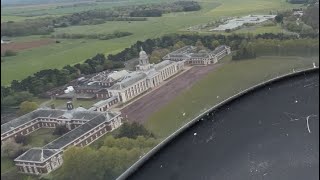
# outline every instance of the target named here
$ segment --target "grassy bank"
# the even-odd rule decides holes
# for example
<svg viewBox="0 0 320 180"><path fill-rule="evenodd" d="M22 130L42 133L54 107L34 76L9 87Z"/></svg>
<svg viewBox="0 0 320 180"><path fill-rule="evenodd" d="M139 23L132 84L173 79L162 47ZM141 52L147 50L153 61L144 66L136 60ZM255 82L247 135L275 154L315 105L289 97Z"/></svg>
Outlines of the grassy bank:
<svg viewBox="0 0 320 180"><path fill-rule="evenodd" d="M319 59L313 60L309 58L293 57L261 57L252 60L232 61L226 59L223 61L230 61L220 67L215 71L211 72L208 76L195 84L192 88L181 94L170 103L151 116L149 120L145 124L146 127L160 137L166 137L188 122L202 112L229 97L243 90L261 82L275 77L279 75L291 72L295 69L312 68L312 62L316 62L319 63Z"/></svg>

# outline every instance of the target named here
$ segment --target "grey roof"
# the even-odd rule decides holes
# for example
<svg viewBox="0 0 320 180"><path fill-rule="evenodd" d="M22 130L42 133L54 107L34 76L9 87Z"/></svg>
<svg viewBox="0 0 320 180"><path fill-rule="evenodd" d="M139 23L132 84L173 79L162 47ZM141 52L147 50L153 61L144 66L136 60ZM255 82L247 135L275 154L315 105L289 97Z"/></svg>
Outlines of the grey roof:
<svg viewBox="0 0 320 180"><path fill-rule="evenodd" d="M104 88L98 91L96 91L100 93L107 92L108 94L108 89L106 88Z"/></svg>
<svg viewBox="0 0 320 180"><path fill-rule="evenodd" d="M27 161L42 162L46 159L50 157L60 151L61 150L51 149L45 149L37 148L34 148L30 149L23 154L16 158L15 161L18 160L23 161Z"/></svg>
<svg viewBox="0 0 320 180"><path fill-rule="evenodd" d="M75 89L78 90L87 89L94 90L98 90L102 88L102 86L98 85L86 85L82 86L76 86Z"/></svg>
<svg viewBox="0 0 320 180"><path fill-rule="evenodd" d="M217 54L226 49L228 47L224 45L220 45L222 46L219 46L212 51L213 54Z"/></svg>
<svg viewBox="0 0 320 180"><path fill-rule="evenodd" d="M24 115L10 121L1 125L1 134L5 133L9 131L13 128L15 128L28 122L39 117L49 117L56 118L64 114L64 112L63 110L51 109L40 109L36 110Z"/></svg>
<svg viewBox="0 0 320 180"><path fill-rule="evenodd" d="M92 81L105 82L113 82L118 80L129 74L130 73L126 70L122 70L120 71L115 71L110 73L106 71L102 72L91 78Z"/></svg>
<svg viewBox="0 0 320 180"><path fill-rule="evenodd" d="M136 83L136 82L141 80L147 77L148 76L144 73L140 72L133 72L131 73L123 80L122 81L115 84L108 89L111 90L120 90L128 87Z"/></svg>
<svg viewBox="0 0 320 180"><path fill-rule="evenodd" d="M86 111L88 110L82 107L78 107L74 110L79 111Z"/></svg>
<svg viewBox="0 0 320 180"><path fill-rule="evenodd" d="M99 114L84 124L76 128L57 139L51 142L43 147L45 149L58 149L62 148L68 144L72 142L76 139L80 137L87 132L93 129L98 125L104 122L105 121L109 121L118 114L109 112L107 113L96 112L96 114Z"/></svg>
<svg viewBox="0 0 320 180"><path fill-rule="evenodd" d="M171 64L175 62L174 61L166 60L163 61L159 63L154 65L155 70L157 70L157 71L162 69Z"/></svg>
<svg viewBox="0 0 320 180"><path fill-rule="evenodd" d="M150 78L155 76L160 73L158 72L153 68L145 72L147 74L148 78Z"/></svg>
<svg viewBox="0 0 320 180"><path fill-rule="evenodd" d="M27 114L12 120L2 125L1 126L1 134L5 133L9 131L13 128L15 128L28 122L39 117L63 118L62 117L69 119L81 119L88 120L98 115L97 112L88 111L83 108L83 109L76 108L78 109L69 110L49 109L38 109Z"/></svg>
<svg viewBox="0 0 320 180"><path fill-rule="evenodd" d="M189 55L191 56L189 57L194 58L208 58L209 57L209 53L193 53Z"/></svg>
<svg viewBox="0 0 320 180"><path fill-rule="evenodd" d="M196 47L194 46L186 46L184 47L183 47L170 53L163 57L163 59L170 59L170 57L181 58L187 58L186 55L190 53L193 53L196 49Z"/></svg>
<svg viewBox="0 0 320 180"><path fill-rule="evenodd" d="M105 105L114 100L118 98L117 96L113 96L105 100L102 100L98 102L93 105L95 107L100 107Z"/></svg>

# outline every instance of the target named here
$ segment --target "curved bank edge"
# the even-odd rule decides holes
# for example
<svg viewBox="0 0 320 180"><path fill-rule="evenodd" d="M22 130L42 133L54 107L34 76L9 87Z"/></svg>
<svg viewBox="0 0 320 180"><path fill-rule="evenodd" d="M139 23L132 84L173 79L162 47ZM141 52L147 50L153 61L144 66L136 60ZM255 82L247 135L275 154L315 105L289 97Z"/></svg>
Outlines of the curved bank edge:
<svg viewBox="0 0 320 180"><path fill-rule="evenodd" d="M195 123L199 122L201 118L209 113L222 107L227 104L228 104L237 99L251 92L253 92L259 90L259 89L276 82L294 77L304 74L308 74L317 72L319 71L319 67L314 67L316 68L310 68L295 72L282 75L268 80L253 86L242 91L228 98L202 113L184 125L165 139L152 149L145 155L136 162L115 180L124 180L128 178L145 163L155 154L161 150L163 148L175 138L186 130L193 126Z"/></svg>

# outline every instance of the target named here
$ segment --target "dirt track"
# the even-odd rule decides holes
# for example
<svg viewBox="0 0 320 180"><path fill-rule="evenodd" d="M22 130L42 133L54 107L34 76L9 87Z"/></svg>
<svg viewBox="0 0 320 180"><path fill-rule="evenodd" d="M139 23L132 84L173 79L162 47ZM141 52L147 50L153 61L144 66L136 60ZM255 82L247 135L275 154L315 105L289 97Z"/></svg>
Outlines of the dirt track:
<svg viewBox="0 0 320 180"><path fill-rule="evenodd" d="M54 41L50 39L41 39L43 40L39 40L27 42L13 42L6 44L1 44L1 54L2 54L7 50L11 50L17 52L22 50L29 49L46 45L53 43L54 43Z"/></svg>
<svg viewBox="0 0 320 180"><path fill-rule="evenodd" d="M216 65L204 66L197 66L192 68L186 72L176 77L157 89L139 99L121 110L123 117L127 117L130 121L135 121L141 123L145 122L149 116L171 101L174 98L182 92L188 89L193 85L200 79L202 78L211 71L222 64L214 64Z"/></svg>

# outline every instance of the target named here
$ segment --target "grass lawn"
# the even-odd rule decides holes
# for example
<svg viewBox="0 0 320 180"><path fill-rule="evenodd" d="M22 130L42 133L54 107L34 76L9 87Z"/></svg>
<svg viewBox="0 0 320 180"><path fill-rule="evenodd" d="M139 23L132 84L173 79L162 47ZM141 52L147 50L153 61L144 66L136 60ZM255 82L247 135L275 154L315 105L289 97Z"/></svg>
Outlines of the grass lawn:
<svg viewBox="0 0 320 180"><path fill-rule="evenodd" d="M116 39L106 40L63 40L59 43L18 52L18 56L2 58L1 69L1 85L8 85L13 79L20 80L42 69L55 68L61 68L68 64L74 64L82 62L98 53L105 53L106 55L119 52L139 40L142 41L149 38L155 38L170 33L176 33L189 27L199 24L210 22L223 16L240 15L246 15L258 11L264 12L270 9L274 10L287 8L296 6L284 2L284 0L245 0L240 4L234 0L220 0L216 1L201 1L202 11L175 13L167 14L162 17L152 18L148 18L148 21L134 21L130 23L126 22L108 22L100 25L80 26L75 26L57 29L56 33L70 32L75 33L111 33L116 30L121 31L128 31L133 33L133 35ZM18 38L20 42L25 38L29 40L33 38L27 37ZM34 39L39 39L39 36L33 36Z"/></svg>
<svg viewBox="0 0 320 180"><path fill-rule="evenodd" d="M4 173L9 170L13 168L14 166L14 164L12 160L7 157L1 157L1 174Z"/></svg>
<svg viewBox="0 0 320 180"><path fill-rule="evenodd" d="M27 144L31 146L32 147L41 147L46 144L50 142L59 137L60 136L52 135L54 128L41 128L32 133L27 136Z"/></svg>
<svg viewBox="0 0 320 180"><path fill-rule="evenodd" d="M160 138L166 137L188 122L202 112L229 97L243 90L261 82L270 79L279 75L292 72L294 68L295 70L313 67L311 63L315 61L319 65L319 58L316 60L312 60L308 58L292 57L260 57L253 60L231 61L227 59L223 61L230 61L212 72L206 77L197 83L191 88L174 99L168 104L152 115L145 125L148 129L155 133ZM185 116L181 115L185 112Z"/></svg>
<svg viewBox="0 0 320 180"><path fill-rule="evenodd" d="M73 101L74 108L76 108L80 106L80 105L85 108L89 108L95 103L101 100L93 99L95 100L79 100ZM55 107L66 107L66 103L71 100L67 100L57 99L47 104L48 107L52 106L51 105L51 104L55 104Z"/></svg>

